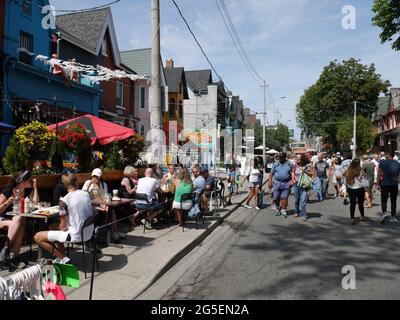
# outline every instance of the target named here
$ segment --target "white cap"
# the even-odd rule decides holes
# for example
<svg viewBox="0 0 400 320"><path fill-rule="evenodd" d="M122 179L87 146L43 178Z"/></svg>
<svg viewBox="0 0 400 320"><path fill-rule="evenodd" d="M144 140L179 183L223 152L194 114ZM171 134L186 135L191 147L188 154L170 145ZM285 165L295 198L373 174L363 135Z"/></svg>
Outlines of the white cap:
<svg viewBox="0 0 400 320"><path fill-rule="evenodd" d="M100 178L102 176L102 172L101 169L97 168L92 171L92 176L96 176Z"/></svg>

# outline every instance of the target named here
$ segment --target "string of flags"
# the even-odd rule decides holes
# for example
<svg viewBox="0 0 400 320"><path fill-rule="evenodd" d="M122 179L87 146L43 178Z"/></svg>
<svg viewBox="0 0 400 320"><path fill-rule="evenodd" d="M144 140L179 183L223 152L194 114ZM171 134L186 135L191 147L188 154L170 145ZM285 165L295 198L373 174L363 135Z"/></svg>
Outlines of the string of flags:
<svg viewBox="0 0 400 320"><path fill-rule="evenodd" d="M112 70L103 66L99 65L95 66L82 64L75 61L66 61L60 60L56 58L50 58L46 56L42 55L37 55L35 59L41 62L46 65L49 65L53 68L57 66L63 68L65 72L70 74L74 72L78 72L81 76L87 79L92 83L96 83L97 84L103 81L108 81L115 78L117 79L128 78L133 81L140 79L146 79L146 77L138 75L130 74L122 70Z"/></svg>

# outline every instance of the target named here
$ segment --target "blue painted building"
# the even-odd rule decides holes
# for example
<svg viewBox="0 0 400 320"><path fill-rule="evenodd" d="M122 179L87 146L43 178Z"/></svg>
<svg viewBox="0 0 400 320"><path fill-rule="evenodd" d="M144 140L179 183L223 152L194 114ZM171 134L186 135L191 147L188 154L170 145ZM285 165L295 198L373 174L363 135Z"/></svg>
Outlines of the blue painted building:
<svg viewBox="0 0 400 320"><path fill-rule="evenodd" d="M46 27L52 20L46 19L49 12L42 13L42 7L50 4L48 0L32 0L28 1L20 0L5 0L4 17L3 51L5 55L3 62L3 84L1 121L18 126L35 118L50 124L61 120L88 113L98 115L101 91L99 85L82 82L70 81L68 87L64 82L63 77L52 73L49 66L35 60L35 55L42 55L50 57L52 53L57 53L57 43L56 30L44 27L42 21ZM55 96L59 102L56 109L52 100ZM2 139L2 154L5 148L5 141Z"/></svg>

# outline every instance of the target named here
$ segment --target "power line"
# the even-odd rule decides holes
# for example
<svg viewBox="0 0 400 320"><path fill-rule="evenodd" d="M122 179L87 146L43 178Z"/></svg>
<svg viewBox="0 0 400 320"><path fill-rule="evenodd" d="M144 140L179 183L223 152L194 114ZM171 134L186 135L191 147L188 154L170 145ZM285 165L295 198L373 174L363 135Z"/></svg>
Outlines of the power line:
<svg viewBox="0 0 400 320"><path fill-rule="evenodd" d="M238 34L234 24L231 18L231 16L227 7L224 0L220 0L221 6L224 12L228 22L229 26L226 22L219 5L218 4L218 0L215 1L227 28L235 45L242 60L249 72L258 84L261 84L258 82L263 82L263 79L259 76L252 63Z"/></svg>
<svg viewBox="0 0 400 320"><path fill-rule="evenodd" d="M216 74L220 81L222 81L222 78L218 73L211 62L209 58L200 44L197 38L190 27L187 21L178 5L175 0L171 0L177 9L179 14L186 25L189 31L190 32L199 48L214 72Z"/></svg>
<svg viewBox="0 0 400 320"><path fill-rule="evenodd" d="M121 1L122 0L115 0L111 2L106 4L89 8L79 9L69 9L71 10L65 9L55 9L54 12L55 12L76 13L89 11L94 10L102 9L106 7L108 7L117 3ZM30 4L33 4L40 8L42 8L44 7L32 1L29 1Z"/></svg>
<svg viewBox="0 0 400 320"><path fill-rule="evenodd" d="M220 6L218 2L218 0L215 0L215 2L218 8L220 14L223 20L228 32L237 51L240 57L246 68L250 74L258 84L259 82L259 81L253 73L250 66L248 64L244 55L239 46L235 37L234 33L230 28L227 21L228 18L225 18L225 17Z"/></svg>

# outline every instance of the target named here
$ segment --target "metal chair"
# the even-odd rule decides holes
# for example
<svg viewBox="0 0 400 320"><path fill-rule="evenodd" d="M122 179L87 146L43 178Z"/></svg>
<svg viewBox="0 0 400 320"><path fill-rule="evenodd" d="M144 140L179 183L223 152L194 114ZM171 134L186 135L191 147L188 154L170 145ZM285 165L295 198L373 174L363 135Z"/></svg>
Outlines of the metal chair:
<svg viewBox="0 0 400 320"><path fill-rule="evenodd" d="M62 242L67 245L67 255L69 258L70 244L72 248L74 244L75 245L79 245L82 246L82 253L84 265L84 271L85 279L87 279L86 265L85 248L85 243L88 243L89 241L93 241L94 230L93 228L93 232L91 236L87 241L83 241L84 237L83 238L84 230L92 225L94 226L96 223L98 218L98 214L96 213L86 219L83 224L80 233L82 241L80 242L74 242L68 241ZM99 265L97 251L96 249L93 254L95 255L97 269L99 269ZM52 254L54 255L55 245L55 243L53 243L53 250Z"/></svg>
<svg viewBox="0 0 400 320"><path fill-rule="evenodd" d="M209 210L211 214L213 212L213 208L214 200L216 203L216 207L219 208L224 206L223 196L224 188L225 190L224 185L222 181L218 179L215 180L214 189L211 193L209 204Z"/></svg>
<svg viewBox="0 0 400 320"><path fill-rule="evenodd" d="M151 205L146 194L136 193L133 195L133 199L134 199L137 201L145 201L146 203L145 208L140 209L136 207L137 211L138 213L139 211L139 218L143 213L147 213L151 208ZM146 225L144 223L143 225L143 233L145 234L146 229Z"/></svg>

